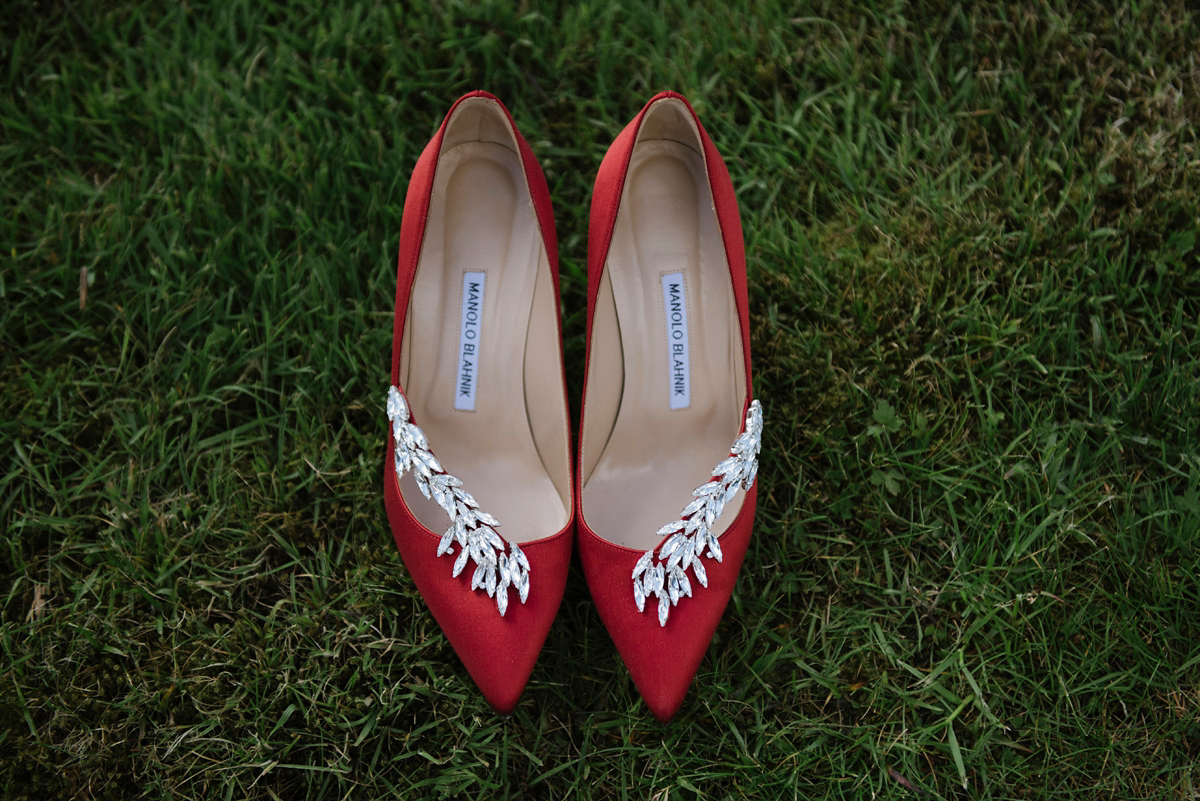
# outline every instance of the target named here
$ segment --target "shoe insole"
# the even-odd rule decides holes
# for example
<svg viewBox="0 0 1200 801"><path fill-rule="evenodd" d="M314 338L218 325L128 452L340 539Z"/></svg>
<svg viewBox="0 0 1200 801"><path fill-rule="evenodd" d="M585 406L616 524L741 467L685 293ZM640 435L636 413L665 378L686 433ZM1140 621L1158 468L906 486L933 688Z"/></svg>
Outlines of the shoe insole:
<svg viewBox="0 0 1200 801"><path fill-rule="evenodd" d="M501 521L497 532L512 542L525 542L555 534L567 524L569 491L564 463L557 482L549 476L531 429L530 414L550 416L533 424L560 426L564 458L566 425L552 283L548 263L518 153L496 142L467 141L442 152L436 170L423 247L405 324L401 378L414 418L446 472L459 478L483 509ZM400 483L405 502L424 526L439 534L447 526L445 511L422 496L409 474ZM474 361L466 374L474 409L463 403L465 356ZM543 396L528 399L529 389Z"/></svg>
<svg viewBox="0 0 1200 801"><path fill-rule="evenodd" d="M586 440L594 431L602 431L603 421L586 420L585 448L604 447L586 481L581 502L590 528L607 540L644 551L658 545L657 529L675 519L692 499L692 491L709 479L711 470L727 455L740 427L745 388L740 332L729 270L701 154L679 142L664 139L637 142L630 164L593 325L593 368L587 393L602 392L596 381L623 381L618 410L607 442ZM603 314L615 314L623 374L612 375L613 354L599 358L595 348L604 347L596 333L613 322L600 319ZM740 493L713 526L718 535L733 521L743 497ZM686 318L686 333L682 329L681 304Z"/></svg>

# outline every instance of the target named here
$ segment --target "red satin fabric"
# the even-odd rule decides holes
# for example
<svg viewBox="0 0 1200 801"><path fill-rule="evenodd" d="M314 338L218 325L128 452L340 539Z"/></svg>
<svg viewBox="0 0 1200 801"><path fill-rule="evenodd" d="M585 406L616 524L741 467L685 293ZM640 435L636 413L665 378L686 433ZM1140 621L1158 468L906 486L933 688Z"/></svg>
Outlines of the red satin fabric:
<svg viewBox="0 0 1200 801"><path fill-rule="evenodd" d="M451 578L452 558L436 556L440 537L414 519L402 499L392 466L394 444L389 436L388 461L385 470L385 503L393 535L404 562L426 604L487 701L502 715L510 714L520 699L563 597L572 548L571 524L552 537L520 545L530 563L530 588L527 602L521 605L513 590L505 616L498 614L495 601L483 591L469 589L473 568L465 570L456 578Z"/></svg>

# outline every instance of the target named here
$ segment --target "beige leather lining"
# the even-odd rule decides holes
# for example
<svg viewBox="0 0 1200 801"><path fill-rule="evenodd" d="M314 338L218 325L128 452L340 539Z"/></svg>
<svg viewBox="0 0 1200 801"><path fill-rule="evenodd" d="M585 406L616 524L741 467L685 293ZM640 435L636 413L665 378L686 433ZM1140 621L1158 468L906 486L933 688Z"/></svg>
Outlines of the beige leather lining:
<svg viewBox="0 0 1200 801"><path fill-rule="evenodd" d="M602 274L595 306L591 331L589 371L587 387L587 412L584 423L583 441L589 446L584 449L582 441L582 475L586 477L591 475L606 446L618 414L624 387L624 371L621 338L609 270Z"/></svg>
<svg viewBox="0 0 1200 801"><path fill-rule="evenodd" d="M726 456L740 428L745 392L745 368L735 300L698 134L692 118L678 100L665 99L648 111L632 155L594 315L582 446L583 513L590 527L604 539L640 550L658 545L657 529L679 516L694 489L708 480L711 469ZM661 276L682 271L686 290L690 359L690 407L670 409L667 332ZM719 535L735 518L744 496L739 495L713 527Z"/></svg>
<svg viewBox="0 0 1200 801"><path fill-rule="evenodd" d="M484 97L461 102L448 125L436 170L424 241L406 319L401 356L401 381L414 417L446 471L462 480L466 489L502 523L497 532L514 543L555 535L568 523L570 505L569 458L559 339L552 276L515 140L498 105ZM486 273L474 412L454 409L458 365L463 273ZM422 524L438 533L446 527L446 513L419 493L410 475L399 483L406 504Z"/></svg>

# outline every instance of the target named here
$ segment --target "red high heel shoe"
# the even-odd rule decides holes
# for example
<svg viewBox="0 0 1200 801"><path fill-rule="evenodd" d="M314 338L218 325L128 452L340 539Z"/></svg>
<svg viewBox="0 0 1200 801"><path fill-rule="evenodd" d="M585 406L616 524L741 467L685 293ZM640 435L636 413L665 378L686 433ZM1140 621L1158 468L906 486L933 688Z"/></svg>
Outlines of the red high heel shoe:
<svg viewBox="0 0 1200 801"><path fill-rule="evenodd" d="M762 425L761 405L752 398L745 254L736 200L727 168L686 99L674 92L657 94L615 140L604 158L595 183L589 233L588 356L582 415L576 503L580 555L593 600L643 698L658 721L669 722L680 706L732 592L751 534L755 510L757 461Z"/></svg>
<svg viewBox="0 0 1200 801"><path fill-rule="evenodd" d="M391 378L386 408L390 422L384 488L389 523L404 561L426 603L486 699L501 714L509 714L519 700L562 598L572 548L573 501L553 215L543 172L505 107L487 92L471 92L457 101L417 162L407 191L400 240Z"/></svg>

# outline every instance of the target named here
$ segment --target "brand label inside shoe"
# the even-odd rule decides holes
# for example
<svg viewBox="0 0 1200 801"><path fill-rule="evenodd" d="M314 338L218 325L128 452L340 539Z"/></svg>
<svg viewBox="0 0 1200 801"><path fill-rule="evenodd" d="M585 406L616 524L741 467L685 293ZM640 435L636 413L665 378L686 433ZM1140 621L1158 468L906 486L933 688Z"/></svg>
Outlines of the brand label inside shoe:
<svg viewBox="0 0 1200 801"><path fill-rule="evenodd" d="M474 411L478 376L486 273L482 272L465 272L463 279L459 355L454 406L456 410Z"/></svg>
<svg viewBox="0 0 1200 801"><path fill-rule="evenodd" d="M682 272L662 275L663 300L665 313L668 369L668 388L671 410L690 407L690 370L686 291Z"/></svg>

